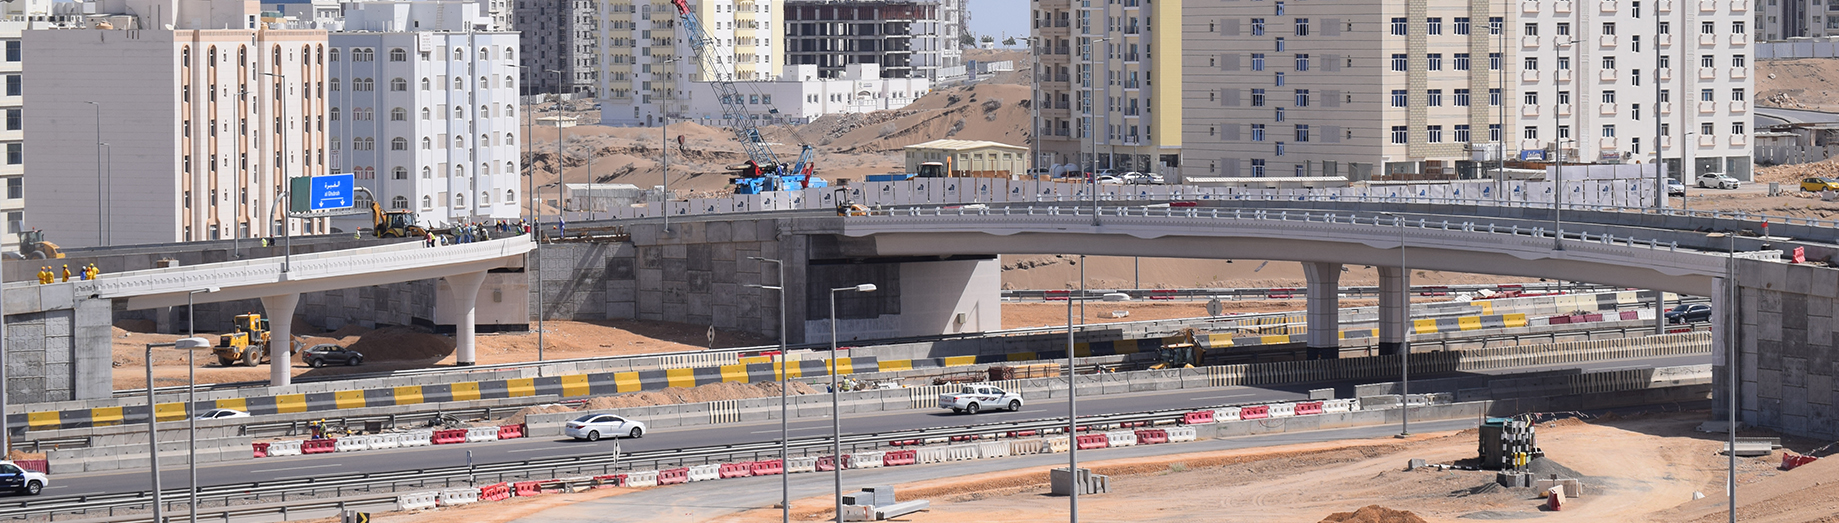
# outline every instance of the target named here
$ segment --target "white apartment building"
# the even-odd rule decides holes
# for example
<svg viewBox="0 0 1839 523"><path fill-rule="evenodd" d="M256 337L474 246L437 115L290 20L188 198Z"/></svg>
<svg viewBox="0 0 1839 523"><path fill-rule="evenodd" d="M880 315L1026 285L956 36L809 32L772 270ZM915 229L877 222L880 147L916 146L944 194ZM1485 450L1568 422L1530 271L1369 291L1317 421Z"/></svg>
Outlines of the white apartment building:
<svg viewBox="0 0 1839 523"><path fill-rule="evenodd" d="M626 0L604 0L601 4L597 39L602 123L608 125L651 125L663 116L677 117L690 111L690 105L696 97L714 97L714 92L702 82L714 77L715 71L704 71L692 51L685 28L680 27L677 9L669 2L641 2ZM756 82L780 78L784 66L783 3L775 0L692 0L688 4L712 42L704 51L719 59L725 80Z"/></svg>
<svg viewBox="0 0 1839 523"><path fill-rule="evenodd" d="M70 246L115 245L283 235L282 197L288 178L326 174L326 32L283 28L260 18L256 2L194 0L174 2L127 0L100 4L99 13L67 28L25 31L22 40L22 91L33 106L26 112L25 189L32 204L26 209L24 227L45 229L48 239ZM286 221L293 235L330 232L325 219ZM105 142L104 173L97 173L97 141Z"/></svg>
<svg viewBox="0 0 1839 523"><path fill-rule="evenodd" d="M1071 164L1119 171L1172 172L1183 165L1183 85L1188 82L1183 73L1183 19L1197 8L1176 2L1157 2L1146 0L1034 0L1032 34L1041 44L1032 47L1037 55L1035 100L1040 108L1037 123L1040 139L1038 164Z"/></svg>
<svg viewBox="0 0 1839 523"><path fill-rule="evenodd" d="M352 172L360 186L368 187L386 210L414 210L420 223L439 227L456 223L518 218L521 214L520 145L521 135L517 60L520 51L517 33L481 31L492 23L479 4L451 2L354 2L345 4L343 30L330 33L328 55L328 128L335 172ZM339 221L342 229L369 225L367 215Z"/></svg>
<svg viewBox="0 0 1839 523"><path fill-rule="evenodd" d="M1186 23L1188 66L1185 177L1344 176L1357 181L1380 175L1474 178L1500 151L1524 159L1551 159L1558 142L1565 162L1654 162L1656 135L1662 135L1660 153L1673 164L1690 155L1701 172L1725 172L1747 180L1749 147L1744 135L1750 87L1743 3L1537 0L1517 3L1504 13L1496 5L1426 0L1405 3L1219 2L1190 6ZM1693 39L1675 43L1677 28L1691 28Z"/></svg>
<svg viewBox="0 0 1839 523"><path fill-rule="evenodd" d="M1758 0L1753 5L1755 13L1755 37L1759 40L1782 40L1801 37L1822 37L1839 35L1839 3L1828 0Z"/></svg>
<svg viewBox="0 0 1839 523"><path fill-rule="evenodd" d="M750 113L765 116L769 110L777 110L774 119L803 123L828 114L860 113L903 108L929 91L932 82L924 77L902 78L883 78L876 64L850 64L839 77L823 77L815 64L786 66L787 73L778 80L748 82L741 91ZM707 125L725 125L725 110L710 85L704 82L688 82L685 89L689 91L681 111L670 115L672 119L691 119Z"/></svg>
<svg viewBox="0 0 1839 523"><path fill-rule="evenodd" d="M21 34L32 25L43 27L56 23L52 16L52 2L48 0L23 0L0 4L0 45L4 45L4 56L0 58L0 77L5 79L5 90L0 92L0 113L4 113L4 126L0 128L0 147L5 148L5 161L0 163L0 180L4 180L5 194L0 196L0 213L4 213L6 229L0 235L0 251L16 252L24 221L25 194L24 183L24 144L22 56Z"/></svg>

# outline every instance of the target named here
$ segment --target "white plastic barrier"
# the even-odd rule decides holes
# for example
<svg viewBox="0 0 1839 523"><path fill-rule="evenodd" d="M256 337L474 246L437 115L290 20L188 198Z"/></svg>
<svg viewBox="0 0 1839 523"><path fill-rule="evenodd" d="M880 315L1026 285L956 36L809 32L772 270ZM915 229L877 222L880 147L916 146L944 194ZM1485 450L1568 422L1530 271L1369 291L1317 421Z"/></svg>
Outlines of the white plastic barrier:
<svg viewBox="0 0 1839 523"><path fill-rule="evenodd" d="M950 459L949 447L924 447L917 449L915 457L917 464L926 464L944 462Z"/></svg>
<svg viewBox="0 0 1839 523"><path fill-rule="evenodd" d="M658 473L656 470L629 472L626 477L624 486L631 487L649 487L656 486Z"/></svg>
<svg viewBox="0 0 1839 523"><path fill-rule="evenodd" d="M973 460L979 457L977 444L961 444L959 445L952 445L945 447L948 455L948 460L953 461Z"/></svg>
<svg viewBox="0 0 1839 523"><path fill-rule="evenodd" d="M705 465L698 465L689 467L688 474L688 481L692 482L713 480L720 479L720 464L707 464Z"/></svg>
<svg viewBox="0 0 1839 523"><path fill-rule="evenodd" d="M818 458L814 457L800 457L796 458L790 458L785 460L785 473L807 473L816 471L816 463Z"/></svg>
<svg viewBox="0 0 1839 523"><path fill-rule="evenodd" d="M415 430L402 434L401 447L431 446L432 430Z"/></svg>
<svg viewBox="0 0 1839 523"><path fill-rule="evenodd" d="M1010 454L1010 446L1007 442L998 441L994 442L985 442L977 443L978 457L983 458L995 458L1008 457Z"/></svg>
<svg viewBox="0 0 1839 523"><path fill-rule="evenodd" d="M466 442L471 443L496 441L499 427L476 427L467 429Z"/></svg>
<svg viewBox="0 0 1839 523"><path fill-rule="evenodd" d="M425 491L403 494L397 496L398 510L403 511L409 511L433 508L437 505L437 499L438 493L435 491Z"/></svg>
<svg viewBox="0 0 1839 523"><path fill-rule="evenodd" d="M845 455L847 462L847 468L852 469L880 468L884 466L885 451L872 451Z"/></svg>
<svg viewBox="0 0 1839 523"><path fill-rule="evenodd" d="M1269 405L1268 413L1270 418L1278 418L1295 416L1295 404L1291 403L1285 403L1283 404L1275 404Z"/></svg>
<svg viewBox="0 0 1839 523"><path fill-rule="evenodd" d="M402 440L404 435L399 433L393 434L381 434L373 436L370 445L370 449L388 449L401 447Z"/></svg>
<svg viewBox="0 0 1839 523"><path fill-rule="evenodd" d="M1068 452L1070 448L1069 438L1063 436L1046 438L1045 452L1050 453L1059 453Z"/></svg>
<svg viewBox="0 0 1839 523"><path fill-rule="evenodd" d="M1323 413L1340 413L1349 412L1357 408L1357 404L1353 400L1340 399L1336 400L1330 400L1324 401L1323 408Z"/></svg>
<svg viewBox="0 0 1839 523"><path fill-rule="evenodd" d="M450 506L466 504L477 502L479 497L479 488L452 488L440 490L437 501L439 506Z"/></svg>
<svg viewBox="0 0 1839 523"><path fill-rule="evenodd" d="M1041 438L1033 438L1029 439L1010 441L1010 455L1027 455L1044 453L1046 445L1045 440Z"/></svg>
<svg viewBox="0 0 1839 523"><path fill-rule="evenodd" d="M335 451L340 452L352 452L370 450L370 436L347 436L342 438L337 439L335 443Z"/></svg>
<svg viewBox="0 0 1839 523"><path fill-rule="evenodd" d="M1197 429L1193 427L1175 427L1166 429L1170 443L1195 441L1197 438Z"/></svg>
<svg viewBox="0 0 1839 523"><path fill-rule="evenodd" d="M1107 438L1109 447L1120 447L1133 446L1137 444L1137 438L1134 431L1121 430L1123 431L1113 431L1104 433Z"/></svg>
<svg viewBox="0 0 1839 523"><path fill-rule="evenodd" d="M1216 409L1214 413L1214 418L1216 422L1225 421L1240 421L1240 407L1227 407L1229 408Z"/></svg>
<svg viewBox="0 0 1839 523"><path fill-rule="evenodd" d="M268 455L272 457L279 456L288 456L301 455L302 440L292 440L288 441L279 441L270 443L268 450Z"/></svg>

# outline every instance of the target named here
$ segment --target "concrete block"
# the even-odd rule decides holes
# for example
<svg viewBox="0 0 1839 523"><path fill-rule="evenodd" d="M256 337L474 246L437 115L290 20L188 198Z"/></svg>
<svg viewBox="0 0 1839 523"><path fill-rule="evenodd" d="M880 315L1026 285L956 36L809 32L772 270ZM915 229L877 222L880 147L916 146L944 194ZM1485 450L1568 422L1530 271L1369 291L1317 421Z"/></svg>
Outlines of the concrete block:
<svg viewBox="0 0 1839 523"><path fill-rule="evenodd" d="M41 309L46 311L70 309L74 308L74 301L73 286L68 283L57 283L59 284L41 285L36 287L39 294L39 301Z"/></svg>
<svg viewBox="0 0 1839 523"><path fill-rule="evenodd" d="M42 311L41 305L40 293L22 289L13 289L4 293L4 315L18 315Z"/></svg>

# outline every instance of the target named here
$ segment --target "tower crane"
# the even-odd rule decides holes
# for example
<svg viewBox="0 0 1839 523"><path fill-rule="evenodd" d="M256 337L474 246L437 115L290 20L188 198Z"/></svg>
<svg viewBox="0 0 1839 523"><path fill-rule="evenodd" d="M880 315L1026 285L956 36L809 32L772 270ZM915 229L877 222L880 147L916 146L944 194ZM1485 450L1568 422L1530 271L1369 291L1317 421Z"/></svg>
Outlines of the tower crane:
<svg viewBox="0 0 1839 523"><path fill-rule="evenodd" d="M709 50L717 41L709 35L687 4L687 0L671 0L677 10L685 36L700 68L714 89L723 109L724 118L734 123L733 130L750 158L740 176L732 179L737 194L757 194L762 192L826 187L827 183L814 175L814 148L808 144L803 146L797 162L789 168L782 169L780 161L765 141L731 75L719 57Z"/></svg>

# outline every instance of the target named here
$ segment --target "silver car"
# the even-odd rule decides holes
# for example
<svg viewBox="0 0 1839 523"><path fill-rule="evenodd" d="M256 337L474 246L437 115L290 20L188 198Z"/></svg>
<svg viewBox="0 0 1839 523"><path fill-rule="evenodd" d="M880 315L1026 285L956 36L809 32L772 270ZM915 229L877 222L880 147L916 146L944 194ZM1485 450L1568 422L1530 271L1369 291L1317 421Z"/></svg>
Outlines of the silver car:
<svg viewBox="0 0 1839 523"><path fill-rule="evenodd" d="M597 441L603 437L615 437L624 436L632 438L642 438L647 426L642 422L610 414L588 414L569 421L564 428L564 435L579 440Z"/></svg>

